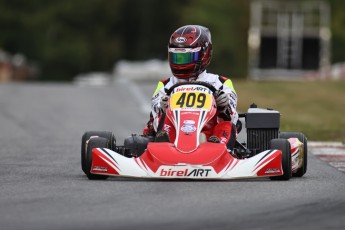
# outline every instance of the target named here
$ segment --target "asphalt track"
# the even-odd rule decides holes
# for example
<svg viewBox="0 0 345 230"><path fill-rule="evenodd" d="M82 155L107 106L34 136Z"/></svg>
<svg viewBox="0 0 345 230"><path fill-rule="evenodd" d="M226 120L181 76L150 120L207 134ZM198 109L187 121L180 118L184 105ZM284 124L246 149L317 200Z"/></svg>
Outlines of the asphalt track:
<svg viewBox="0 0 345 230"><path fill-rule="evenodd" d="M83 174L80 167L80 139L85 130L105 130L114 131L120 144L128 134L139 132L147 119L138 102L124 83L118 83L101 88L81 87L70 84L0 84L0 229L7 229L345 229L345 174L339 171L310 154L309 159L308 171L305 177L284 182L265 180L215 181L177 181L111 179L104 181L89 181ZM153 83L139 83L142 97L147 97L147 104L154 87Z"/></svg>

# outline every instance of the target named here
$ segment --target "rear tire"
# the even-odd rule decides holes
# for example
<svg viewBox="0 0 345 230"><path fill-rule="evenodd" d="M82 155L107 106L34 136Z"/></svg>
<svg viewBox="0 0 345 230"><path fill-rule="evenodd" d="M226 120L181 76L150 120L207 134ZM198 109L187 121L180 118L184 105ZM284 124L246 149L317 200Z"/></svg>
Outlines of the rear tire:
<svg viewBox="0 0 345 230"><path fill-rule="evenodd" d="M110 142L108 139L100 137L93 137L95 138L91 138L88 142L86 154L85 164L85 168L86 172L85 173L90 180L104 180L108 178L108 176L102 175L93 174L89 171L91 171L92 163L92 150L95 148L109 148L110 146Z"/></svg>
<svg viewBox="0 0 345 230"><path fill-rule="evenodd" d="M91 137L101 137L106 139L109 140L109 149L113 149L112 150L116 147L116 140L114 135L112 132L102 131L88 131L87 133L86 131L82 137L81 146L81 165L82 169L85 174L88 172L86 168L86 155L88 143Z"/></svg>
<svg viewBox="0 0 345 230"><path fill-rule="evenodd" d="M270 177L271 180L288 180L292 177L291 156L291 149L289 141L285 139L272 139L270 143L271 146L270 149L277 149L282 151L282 161L283 175L279 176Z"/></svg>
<svg viewBox="0 0 345 230"><path fill-rule="evenodd" d="M297 138L303 143L304 147L303 162L302 167L297 170L296 173L293 173L294 178L295 177L301 177L307 172L308 154L308 146L307 139L303 133L297 132L283 132L279 134L279 138L287 139L292 138Z"/></svg>

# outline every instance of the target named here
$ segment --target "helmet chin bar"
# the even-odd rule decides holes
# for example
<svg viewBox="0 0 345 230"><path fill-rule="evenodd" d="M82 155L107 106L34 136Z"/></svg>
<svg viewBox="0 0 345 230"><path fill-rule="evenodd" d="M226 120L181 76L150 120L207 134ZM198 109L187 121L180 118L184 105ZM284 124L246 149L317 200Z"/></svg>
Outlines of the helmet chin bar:
<svg viewBox="0 0 345 230"><path fill-rule="evenodd" d="M195 81L198 77L201 72L199 71L195 73L189 77L185 78L181 78L177 77L177 78L188 81L189 82Z"/></svg>
<svg viewBox="0 0 345 230"><path fill-rule="evenodd" d="M201 62L200 60L197 64L195 70L196 68L196 73L192 75L192 76L187 79L187 81L195 81L198 77L198 76L205 70L201 68Z"/></svg>
<svg viewBox="0 0 345 230"><path fill-rule="evenodd" d="M199 68L201 67L201 61L200 61L196 64L195 69L195 73L193 74L189 77L187 78L183 78L187 81L190 82L195 81L198 77L205 69L204 69Z"/></svg>

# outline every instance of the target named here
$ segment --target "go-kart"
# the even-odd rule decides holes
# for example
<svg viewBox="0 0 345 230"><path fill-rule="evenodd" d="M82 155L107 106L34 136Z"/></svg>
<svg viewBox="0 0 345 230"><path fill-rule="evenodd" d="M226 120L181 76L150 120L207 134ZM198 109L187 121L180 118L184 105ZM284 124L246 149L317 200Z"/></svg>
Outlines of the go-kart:
<svg viewBox="0 0 345 230"><path fill-rule="evenodd" d="M225 144L207 142L203 136L202 130L204 126L216 113L216 105L214 95L216 89L210 84L203 82L189 82L175 85L166 92L169 98L165 116L173 123L176 130L176 138L174 143L166 142L155 142L154 137L138 135L133 134L125 140L124 145L117 146L113 132L95 131L86 132L82 137L81 152L81 163L82 169L89 179L100 180L113 176L141 178L176 179L218 179L223 180L245 178L267 177L273 180L289 180L292 176L301 177L307 172L307 138L301 133L279 132L280 120L280 113L274 110L257 108L254 104L248 109L247 113L240 114L240 118L236 126L240 137L236 142L235 148L230 151ZM242 130L243 122L245 126Z"/></svg>

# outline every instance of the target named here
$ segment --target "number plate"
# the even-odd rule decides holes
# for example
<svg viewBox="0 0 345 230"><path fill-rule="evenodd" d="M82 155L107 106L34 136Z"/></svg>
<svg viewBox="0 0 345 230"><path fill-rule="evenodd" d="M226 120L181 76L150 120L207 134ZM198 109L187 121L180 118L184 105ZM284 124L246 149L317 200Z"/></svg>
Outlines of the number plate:
<svg viewBox="0 0 345 230"><path fill-rule="evenodd" d="M178 92L173 94L172 93L170 100L170 107L172 110L177 109L203 109L210 110L211 108L212 103L212 99L211 95L203 92Z"/></svg>

